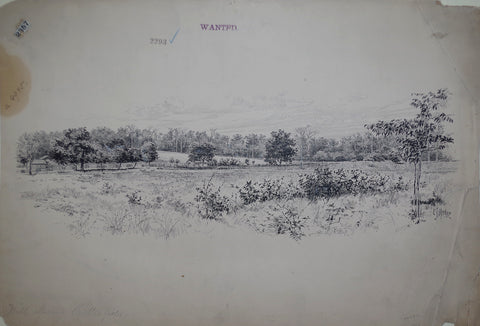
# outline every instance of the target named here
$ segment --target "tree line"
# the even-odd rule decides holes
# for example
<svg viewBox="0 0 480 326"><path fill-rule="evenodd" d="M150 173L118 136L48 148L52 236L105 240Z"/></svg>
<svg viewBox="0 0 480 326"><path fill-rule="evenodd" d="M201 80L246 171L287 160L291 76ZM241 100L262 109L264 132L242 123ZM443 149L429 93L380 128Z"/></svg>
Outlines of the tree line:
<svg viewBox="0 0 480 326"><path fill-rule="evenodd" d="M415 94L411 104L421 112L414 120L400 120L393 122L381 122L366 126L365 132L345 136L339 139L323 137L319 135L320 131L310 126L297 128L291 133L281 130L273 131L268 135L252 133L246 135L236 134L231 136L222 134L213 129L206 131L197 131L178 128L172 128L163 133L156 129L140 129L131 124L116 130L106 127L99 127L89 130L84 127L52 132L38 131L22 134L18 141L17 162L28 166L31 174L31 164L36 159L49 158L60 164L74 164L77 169L84 170L85 163L96 163L101 166L107 163L117 163L119 169L122 163L151 162L158 158L158 150L171 152L188 153L192 161L206 161L202 154L262 159L271 164L280 164L297 160L301 162L310 161L335 161L366 160L379 161L390 160L396 162L409 161L410 157L405 148L405 132L409 135L408 142L414 143L419 141L425 143L421 150L415 150L418 161L443 160L451 159L445 151L446 136L442 123L449 120L443 112L434 116L430 113L438 108L440 101L446 101L446 90L440 90L436 93ZM426 124L431 130L428 136L420 135L413 126L414 122L424 128ZM429 107L428 114L421 113Z"/></svg>

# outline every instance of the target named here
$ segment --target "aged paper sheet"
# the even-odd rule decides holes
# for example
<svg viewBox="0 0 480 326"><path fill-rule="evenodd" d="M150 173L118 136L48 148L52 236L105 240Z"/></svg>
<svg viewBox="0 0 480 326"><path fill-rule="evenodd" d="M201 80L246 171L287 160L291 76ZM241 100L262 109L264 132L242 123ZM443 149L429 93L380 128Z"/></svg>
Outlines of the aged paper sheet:
<svg viewBox="0 0 480 326"><path fill-rule="evenodd" d="M435 1L234 1L16 1L0 7L1 194L0 199L0 315L7 325L433 325L480 325L480 255L478 118L480 87L480 10L470 7L445 7Z"/></svg>

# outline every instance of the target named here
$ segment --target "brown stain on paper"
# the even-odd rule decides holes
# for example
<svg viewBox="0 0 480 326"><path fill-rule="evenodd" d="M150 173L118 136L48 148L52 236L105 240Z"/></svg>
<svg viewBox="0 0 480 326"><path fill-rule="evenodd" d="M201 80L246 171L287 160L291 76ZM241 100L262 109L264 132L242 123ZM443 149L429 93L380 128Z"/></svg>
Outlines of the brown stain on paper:
<svg viewBox="0 0 480 326"><path fill-rule="evenodd" d="M8 54L4 48L0 44L0 100L1 116L9 117L18 113L24 109L28 103L31 86L31 75L29 70L20 58Z"/></svg>

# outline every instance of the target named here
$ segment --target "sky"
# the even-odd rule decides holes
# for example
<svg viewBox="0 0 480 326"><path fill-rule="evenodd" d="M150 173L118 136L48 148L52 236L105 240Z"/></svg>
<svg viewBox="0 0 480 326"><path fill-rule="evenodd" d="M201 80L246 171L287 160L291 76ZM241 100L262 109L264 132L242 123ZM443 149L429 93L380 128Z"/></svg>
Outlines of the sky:
<svg viewBox="0 0 480 326"><path fill-rule="evenodd" d="M324 137L337 137L365 130L362 125L381 119L412 117L416 112L409 105L412 93L448 88L454 100L461 87L455 68L441 44L449 37L430 23L417 2L339 1L300 1L293 5L285 1L231 1L142 2L142 7L132 1L116 1L114 11L109 1L55 2L47 4L30 3L26 10L15 2L7 6L10 21L18 21L17 17L28 17L32 27L20 41L6 33L0 41L11 54L19 56L30 69L32 76L32 86L27 107L13 119L20 126L15 133L31 130L60 130L70 127L86 126L90 128L103 125L114 128L128 124L165 131L172 127L200 130L214 129L226 134L258 132L265 133L281 128L291 131L300 126L310 125ZM200 24L230 24L238 26L236 31L202 31ZM151 44L150 38L166 39L166 45Z"/></svg>

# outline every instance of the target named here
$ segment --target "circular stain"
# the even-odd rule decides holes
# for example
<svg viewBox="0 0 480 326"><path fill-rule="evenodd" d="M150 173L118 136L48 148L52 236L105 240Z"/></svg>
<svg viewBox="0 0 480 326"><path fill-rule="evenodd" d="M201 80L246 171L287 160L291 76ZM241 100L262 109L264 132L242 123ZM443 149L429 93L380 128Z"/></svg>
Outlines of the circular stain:
<svg viewBox="0 0 480 326"><path fill-rule="evenodd" d="M6 117L13 116L25 108L28 102L31 85L31 77L30 72L20 58L8 54L4 48L0 45L0 105L1 109L0 114Z"/></svg>

